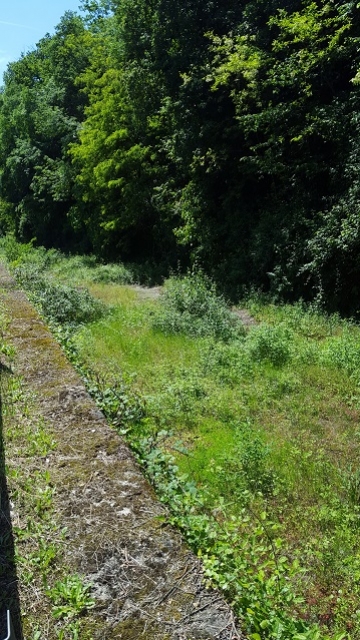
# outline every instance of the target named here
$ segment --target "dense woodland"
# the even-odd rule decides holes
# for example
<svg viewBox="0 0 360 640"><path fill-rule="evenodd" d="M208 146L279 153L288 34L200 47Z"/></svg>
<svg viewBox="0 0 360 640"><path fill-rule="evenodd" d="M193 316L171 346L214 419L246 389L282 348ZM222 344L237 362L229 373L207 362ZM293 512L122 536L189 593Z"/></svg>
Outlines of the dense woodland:
<svg viewBox="0 0 360 640"><path fill-rule="evenodd" d="M354 315L360 306L360 131L360 9L356 1L329 0L83 0L81 16L67 12L52 35L44 35L35 48L7 67L0 98L0 224L2 233L14 232L18 239L70 251L95 253L101 259L157 264L163 272L197 262L234 298L254 286L286 299L316 300L328 309Z"/></svg>

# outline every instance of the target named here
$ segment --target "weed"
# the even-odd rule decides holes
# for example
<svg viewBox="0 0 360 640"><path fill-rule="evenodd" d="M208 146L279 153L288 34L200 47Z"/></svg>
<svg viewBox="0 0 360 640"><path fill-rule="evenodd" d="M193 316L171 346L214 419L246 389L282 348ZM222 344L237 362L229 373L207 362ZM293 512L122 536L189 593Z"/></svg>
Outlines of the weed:
<svg viewBox="0 0 360 640"><path fill-rule="evenodd" d="M91 585L85 584L83 580L78 574L65 577L62 581L57 581L53 587L47 590L47 594L50 598L54 606L52 612L53 618L72 618L81 614L94 607L95 603L94 599L90 595Z"/></svg>
<svg viewBox="0 0 360 640"><path fill-rule="evenodd" d="M254 367L252 358L245 346L246 343L244 339L240 340L238 339L227 343L212 341L205 344L201 354L201 362L203 370L206 376L210 374L216 376L218 381L225 384L234 385L239 384L241 380L253 373Z"/></svg>
<svg viewBox="0 0 360 640"><path fill-rule="evenodd" d="M75 284L81 283L85 281L90 283L117 284L132 284L135 279L131 270L127 268L121 263L103 264L99 263L95 257L90 255L84 256L79 255L67 257L62 254L58 253L57 260L51 264L51 273L56 276L59 280L68 282L69 280Z"/></svg>
<svg viewBox="0 0 360 640"><path fill-rule="evenodd" d="M245 443L240 451L240 461L243 473L245 477L248 488L253 492L260 491L263 495L268 496L273 494L276 481L276 475L273 470L267 468L266 463L269 456L268 448L263 443L258 436L256 436Z"/></svg>
<svg viewBox="0 0 360 640"><path fill-rule="evenodd" d="M292 354L291 344L292 342L292 336L289 329L281 325L275 326L264 324L252 329L247 340L246 345L250 355L255 361L260 362L266 361L277 367L283 366L290 361Z"/></svg>
<svg viewBox="0 0 360 640"><path fill-rule="evenodd" d="M326 366L331 366L345 372L349 375L354 376L360 383L360 340L358 334L348 329L339 336L329 338L325 343L321 356L321 363Z"/></svg>
<svg viewBox="0 0 360 640"><path fill-rule="evenodd" d="M343 486L347 499L354 507L359 508L360 506L360 468L354 468L350 465L348 469L344 470L342 473L342 480Z"/></svg>
<svg viewBox="0 0 360 640"><path fill-rule="evenodd" d="M154 318L153 326L167 334L178 333L193 336L209 336L226 341L242 333L242 326L239 320L232 315L224 299L216 293L215 285L200 272L193 272L182 278L173 277L165 282L161 308Z"/></svg>
<svg viewBox="0 0 360 640"><path fill-rule="evenodd" d="M52 435L49 432L44 420L39 418L38 424L34 430L28 448L28 455L31 456L35 454L43 456L43 457L47 456L49 452L53 451L56 447L56 442Z"/></svg>
<svg viewBox="0 0 360 640"><path fill-rule="evenodd" d="M53 282L36 269L23 265L15 269L15 276L23 288L30 293L30 297L40 309L45 318L50 321L57 323L65 323L76 324L94 321L103 315L104 311L103 305L92 297L86 289L79 289L68 285L58 284Z"/></svg>
<svg viewBox="0 0 360 640"><path fill-rule="evenodd" d="M164 370L161 387L159 382L159 391L154 395L146 395L146 415L161 429L171 429L174 425L179 423L190 427L196 419L199 411L203 409L208 394L203 381L196 371L191 372L184 370L180 367L176 370Z"/></svg>
<svg viewBox="0 0 360 640"><path fill-rule="evenodd" d="M33 240L29 243L26 244L17 242L14 234L9 234L2 239L1 244L5 254L7 261L14 266L25 258L25 256L32 252L35 240Z"/></svg>
<svg viewBox="0 0 360 640"><path fill-rule="evenodd" d="M67 532L60 530L54 516L53 495L54 491L49 471L44 466L44 457L57 446L53 436L43 418L38 418L35 407L35 399L27 390L22 379L16 376L8 374L2 377L2 412L6 451L8 459L7 480L11 502L16 516L12 527L15 544L15 558L19 584L21 588L24 633L27 638L34 640L44 636L52 608L50 599L46 596L44 584L51 580L55 572L60 579L69 572L67 567L62 566L62 547ZM58 634L69 640L81 637L68 629L68 622L59 618L57 625ZM81 600L84 590L77 593L75 587L74 601L70 599L71 610L74 614L86 597ZM5 574L5 590L0 570L1 599L7 596L7 577ZM11 541L7 532L8 541L0 533L0 553ZM29 470L29 458L37 470ZM54 606L53 610L56 615L61 603ZM79 629L79 623L74 616L73 623ZM55 637L55 630L51 629L51 637Z"/></svg>
<svg viewBox="0 0 360 640"><path fill-rule="evenodd" d="M237 487L240 488L240 493L247 490L253 494L260 492L263 496L268 497L272 496L279 481L276 473L271 467L271 458L269 446L264 443L260 433L253 429L248 421L236 426L236 444L231 454L225 457L221 470L224 475L223 481L226 482L226 477L230 475L235 477ZM231 474L228 473L231 468Z"/></svg>
<svg viewBox="0 0 360 640"><path fill-rule="evenodd" d="M58 632L57 636L58 640L92 640L90 632L84 632L79 621L68 620L64 623L62 628Z"/></svg>

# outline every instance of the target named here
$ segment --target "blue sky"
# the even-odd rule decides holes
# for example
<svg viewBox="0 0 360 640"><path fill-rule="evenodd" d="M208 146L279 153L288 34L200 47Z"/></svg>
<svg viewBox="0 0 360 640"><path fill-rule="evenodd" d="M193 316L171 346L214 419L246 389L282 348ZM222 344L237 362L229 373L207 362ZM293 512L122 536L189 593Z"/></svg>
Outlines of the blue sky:
<svg viewBox="0 0 360 640"><path fill-rule="evenodd" d="M81 0L10 0L6 2L2 0L0 11L0 81L2 81L2 74L6 69L8 62L17 60L22 53L30 49L47 33L53 33L55 27L61 17L67 10L77 11Z"/></svg>

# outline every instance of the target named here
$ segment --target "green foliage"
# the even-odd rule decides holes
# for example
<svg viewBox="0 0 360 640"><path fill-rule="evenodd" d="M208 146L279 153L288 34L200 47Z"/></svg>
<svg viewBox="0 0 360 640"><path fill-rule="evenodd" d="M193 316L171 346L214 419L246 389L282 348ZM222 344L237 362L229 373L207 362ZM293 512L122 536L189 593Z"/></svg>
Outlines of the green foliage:
<svg viewBox="0 0 360 640"><path fill-rule="evenodd" d="M94 607L95 602L90 593L91 586L85 583L79 575L75 574L66 577L63 581L57 581L53 587L47 590L47 594L50 598L54 606L52 612L54 618L69 618L77 616Z"/></svg>
<svg viewBox="0 0 360 640"><path fill-rule="evenodd" d="M151 263L159 281L180 263L182 271L199 262L225 295L235 300L252 286L268 291L276 300L312 300L329 310L356 315L359 302L359 135L358 131L359 89L358 11L355 3L248 0L244 2L203 0L136 2L84 2L85 19L67 12L51 36L42 37L36 48L8 67L0 103L0 232L12 231L26 242L35 236L42 245L93 251L99 258Z"/></svg>
<svg viewBox="0 0 360 640"><path fill-rule="evenodd" d="M240 340L233 340L228 343L212 341L204 346L201 356L201 361L204 373L207 374L212 373L217 379L220 382L233 385L239 384L242 379L247 376L252 376L254 369L254 363L250 353L246 347L247 341L244 339Z"/></svg>
<svg viewBox="0 0 360 640"><path fill-rule="evenodd" d="M354 508L356 513L360 506L360 470L357 468L353 469L350 465L350 468L343 472L342 476L343 486L347 498Z"/></svg>
<svg viewBox="0 0 360 640"><path fill-rule="evenodd" d="M77 75L88 62L92 43L91 36L86 32L82 19L71 12L67 12L56 27L54 35L43 37L33 50L16 62L10 64L6 73L0 108L0 133L1 197L4 204L1 208L0 219L4 230L14 229L17 236L26 241L34 237L47 246L61 246L69 239L70 229L68 214L73 204L73 172L67 150L68 144L76 137L79 122L82 118L85 99L75 85ZM72 244L76 238L72 230ZM9 215L13 220L9 225Z"/></svg>
<svg viewBox="0 0 360 640"><path fill-rule="evenodd" d="M283 366L290 361L292 354L292 336L289 329L280 325L274 326L262 324L259 327L253 328L247 341L247 347L252 358L259 362L265 361L270 363L277 367Z"/></svg>
<svg viewBox="0 0 360 640"><path fill-rule="evenodd" d="M32 241L29 243L19 243L16 239L14 234L7 234L1 243L2 248L4 251L5 256L7 261L14 266L18 263L22 262L32 252L34 241Z"/></svg>
<svg viewBox="0 0 360 640"><path fill-rule="evenodd" d="M155 328L169 334L174 333L182 333L192 336L209 336L226 341L243 333L241 323L231 313L223 297L218 295L214 284L200 272L193 272L182 278L173 277L165 282L162 300L162 308L155 316L153 324Z"/></svg>
<svg viewBox="0 0 360 640"><path fill-rule="evenodd" d="M112 263L102 264L92 255L84 255L66 256L58 251L55 259L48 265L52 274L62 281L71 281L76 283L87 282L99 283L130 284L135 283L135 276L131 270L121 263L117 264ZM47 250L46 255L48 256L50 252Z"/></svg>
<svg viewBox="0 0 360 640"><path fill-rule="evenodd" d="M266 496L272 496L276 485L276 474L269 466L269 460L271 460L269 453L269 447L265 445L260 436L250 428L248 422L239 429L240 443L234 454L234 460L238 454L242 474L243 474L248 489L253 492L259 491Z"/></svg>
<svg viewBox="0 0 360 640"><path fill-rule="evenodd" d="M93 281L96 283L108 283L129 284L133 283L133 276L123 265L111 264L104 265L98 265L98 266L93 276Z"/></svg>
<svg viewBox="0 0 360 640"><path fill-rule="evenodd" d="M66 285L53 282L35 267L34 269L28 265L21 265L15 269L15 276L22 287L29 292L31 298L40 309L45 318L51 322L75 324L90 322L99 318L104 312L104 308L102 304L91 296L87 289L81 289Z"/></svg>
<svg viewBox="0 0 360 640"><path fill-rule="evenodd" d="M288 587L288 577L301 571L297 562L291 563L282 553L282 541L277 535L278 527L270 521L266 513L262 513L255 528L251 524L245 508L240 518L227 518L225 527L222 523L222 519L227 514L221 501L216 510L219 520L207 513L205 496L195 488L193 484L178 476L177 468L172 458L163 454L152 439L131 442L150 478L172 513L170 522L180 528L191 546L196 550L203 563L208 586L215 586L222 589L231 600L236 613L242 621L247 632L252 634L261 633L268 637L277 637L280 628L287 632L287 637L296 637L296 633L308 631L310 637L317 632L316 628L309 630L299 621L292 619L287 614L288 607L296 603L296 597Z"/></svg>
<svg viewBox="0 0 360 640"><path fill-rule="evenodd" d="M320 358L321 362L326 366L330 366L345 372L356 380L360 381L360 345L359 338L356 331L349 326L339 336L335 336L326 340Z"/></svg>
<svg viewBox="0 0 360 640"><path fill-rule="evenodd" d="M202 560L208 586L220 587L231 601L236 613L249 633L264 633L265 637L276 638L280 628L295 640L299 632L306 633L308 638L317 638L318 628L309 629L300 621L289 616L289 608L300 601L289 587L288 578L302 573L298 561L291 562L283 555L281 539L277 536L278 526L263 512L254 527L245 508L240 517L228 519L222 500L214 510L218 515L218 519L208 513L208 496L197 489L193 482L180 475L173 458L159 449L159 443L167 434L162 430L149 437L139 436L135 420L141 420L144 411L139 412L138 399L130 400L130 393L123 388L122 392L100 383L94 384L94 378L79 362L77 352L72 352L72 358L86 377L88 388L104 412L122 432L127 434L128 441L148 476L171 512L169 522L180 529L190 545ZM243 451L242 461L244 472L252 489L257 491L260 485L265 492L269 491L274 478L263 467L266 452L260 440L249 440ZM123 414L124 398L130 412ZM224 527L223 518L227 519Z"/></svg>
<svg viewBox="0 0 360 640"><path fill-rule="evenodd" d="M145 414L144 401L137 393L132 390L130 383L123 374L118 372L115 379L110 377L111 383L107 383L106 378L103 378L98 374L86 368L83 373L85 373L88 391L96 401L99 407L103 412L113 423L122 434L126 434L129 429L143 418ZM73 355L74 362L77 363L76 352ZM65 342L63 336L60 335L63 345Z"/></svg>
<svg viewBox="0 0 360 640"><path fill-rule="evenodd" d="M224 340L205 335L197 338L180 333L164 333L152 327L160 301L140 298L132 287L104 284L95 288L101 298L117 305L110 315L75 333L67 327L57 327L56 332L102 410L127 439L170 512L170 520L181 529L189 544L203 560L207 583L223 589L248 636L264 638L340 638L347 629L351 638L356 638L359 631L357 614L359 565L359 481L356 469L360 443L358 429L358 380L356 354L358 328L336 316L321 315L316 307L264 304L259 297L247 303L259 323ZM85 260L70 258L72 280L84 276ZM34 502L46 515L46 496L34 495ZM94 287L91 274L93 259L89 257L87 282ZM196 313L202 304L190 286ZM50 270L59 268L63 259L50 263ZM65 279L68 272L63 264L58 273ZM306 572L296 563L299 557Z"/></svg>
<svg viewBox="0 0 360 640"><path fill-rule="evenodd" d="M32 242L26 244L18 242L12 234L8 234L1 242L1 248L18 282L28 293L46 319L52 322L60 324L79 324L93 321L100 318L105 312L104 306L92 296L86 288L57 282L48 274L51 269L58 273L60 266L67 262L66 272L69 280L75 264L91 263L92 267L91 274L95 273L94 282L97 278L99 270L102 275L102 265L97 265L95 258L76 258L71 261L67 260L56 250L47 250L43 247L35 249ZM128 273L122 265L116 266L110 265L108 270L105 269L106 277L118 279L129 277Z"/></svg>

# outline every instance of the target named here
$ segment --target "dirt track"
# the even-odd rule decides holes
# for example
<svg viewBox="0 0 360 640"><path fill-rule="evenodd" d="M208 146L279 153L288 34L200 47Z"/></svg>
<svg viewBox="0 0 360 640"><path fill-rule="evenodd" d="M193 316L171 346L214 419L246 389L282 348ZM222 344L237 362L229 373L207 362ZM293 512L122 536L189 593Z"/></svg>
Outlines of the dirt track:
<svg viewBox="0 0 360 640"><path fill-rule="evenodd" d="M91 580L96 604L93 614L92 636L97 640L113 639L230 640L241 637L235 628L232 613L218 593L206 591L202 586L202 575L198 561L182 542L176 531L158 521L163 509L140 471L124 441L111 429L87 393L81 381L47 328L4 268L0 264L0 285L3 291L3 302L11 320L6 338L16 349L15 371L24 378L24 383L35 395L39 410L55 435L57 446L44 463L48 466L55 489L56 516L68 532L65 552L67 564Z"/></svg>

